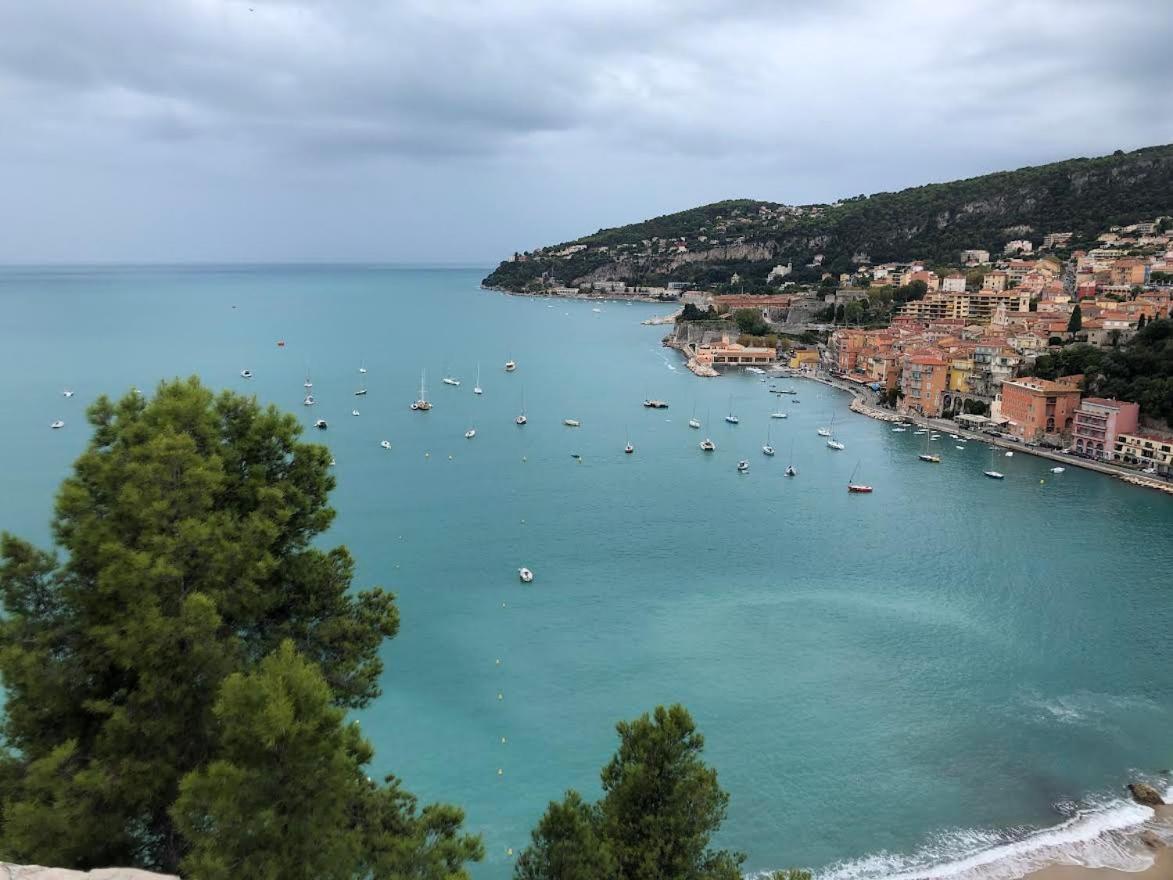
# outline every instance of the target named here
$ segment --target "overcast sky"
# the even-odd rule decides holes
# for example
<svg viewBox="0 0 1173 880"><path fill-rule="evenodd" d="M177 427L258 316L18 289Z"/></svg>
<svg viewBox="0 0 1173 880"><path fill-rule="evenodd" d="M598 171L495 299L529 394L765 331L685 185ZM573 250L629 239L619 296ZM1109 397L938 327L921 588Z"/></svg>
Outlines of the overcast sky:
<svg viewBox="0 0 1173 880"><path fill-rule="evenodd" d="M1173 4L1164 0L883 0L481 0L0 0L0 262L287 260L465 261L486 265L509 253L730 196L795 203L823 201L1053 160L1173 141Z"/></svg>

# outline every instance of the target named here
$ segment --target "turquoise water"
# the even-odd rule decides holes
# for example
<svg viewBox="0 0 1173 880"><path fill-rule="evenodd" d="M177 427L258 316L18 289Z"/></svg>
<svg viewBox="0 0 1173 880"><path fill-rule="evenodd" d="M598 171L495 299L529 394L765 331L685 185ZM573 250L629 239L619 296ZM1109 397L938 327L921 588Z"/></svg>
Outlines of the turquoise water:
<svg viewBox="0 0 1173 880"><path fill-rule="evenodd" d="M477 289L482 270L328 268L0 270L0 396L6 416L1 527L46 542L53 491L88 438L82 411L93 397L190 374L330 424L325 440L337 459L336 522L328 540L348 544L358 561L358 585L385 584L400 595L403 632L386 647L385 695L360 718L377 749L376 771L393 771L423 798L460 802L489 853L476 878L503 879L546 803L570 786L597 795L599 770L615 747L614 722L667 702L684 702L707 737L707 756L733 798L719 844L748 851L750 871L801 863L844 877L969 870L1011 876L1026 853L1057 844L1103 859L1111 847L1097 832L1146 818L1114 798L1131 774L1173 765L1173 676L1167 642L1173 615L1173 500L1079 470L1052 476L1047 463L1021 454L996 460L1005 482L981 477L991 458L985 447L957 450L947 435L935 442L941 465L918 462L923 439L847 412L847 396L812 382L781 380L801 393L779 403L753 375L697 380L640 320L664 309L513 298ZM845 452L832 452L814 432L834 413ZM434 411L409 412L424 367ZM855 467L876 494L849 497L844 486ZM307 367L319 404L302 407ZM668 411L643 410L645 395L668 399ZM512 424L524 396L530 422L523 430ZM707 457L696 446L706 432L720 447ZM517 583L521 564L537 573L532 587ZM365 363L368 397L352 396ZM761 455L768 424L777 457ZM459 389L439 383L446 371L462 377ZM798 478L782 476L792 447ZM471 394L478 361L485 395ZM705 431L686 427L694 406ZM723 423L731 399L740 425ZM790 418L767 419L779 405Z"/></svg>

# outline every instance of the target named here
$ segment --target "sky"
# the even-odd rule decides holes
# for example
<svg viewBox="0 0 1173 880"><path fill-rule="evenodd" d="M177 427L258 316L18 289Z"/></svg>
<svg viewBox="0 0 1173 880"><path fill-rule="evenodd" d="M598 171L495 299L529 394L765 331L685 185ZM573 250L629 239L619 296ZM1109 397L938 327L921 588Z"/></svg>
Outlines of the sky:
<svg viewBox="0 0 1173 880"><path fill-rule="evenodd" d="M546 0L0 0L0 263L82 262L355 261L491 264L511 253L724 198L745 197L800 204L1173 141L1173 1L1157 0Z"/></svg>

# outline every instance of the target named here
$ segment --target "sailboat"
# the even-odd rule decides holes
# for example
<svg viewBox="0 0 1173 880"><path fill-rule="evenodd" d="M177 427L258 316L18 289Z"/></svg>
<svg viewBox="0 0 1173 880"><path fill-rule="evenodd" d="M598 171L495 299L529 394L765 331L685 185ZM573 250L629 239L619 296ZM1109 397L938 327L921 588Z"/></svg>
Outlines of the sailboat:
<svg viewBox="0 0 1173 880"><path fill-rule="evenodd" d="M831 437L833 434L834 414L832 414L830 426L822 426L817 429L817 435L824 437Z"/></svg>
<svg viewBox="0 0 1173 880"><path fill-rule="evenodd" d="M826 444L827 447L833 450L842 450L846 447L843 443L835 439L833 435L834 416L833 414L831 422L831 427L828 434L829 438Z"/></svg>
<svg viewBox="0 0 1173 880"><path fill-rule="evenodd" d="M629 435L626 435L625 441L624 454L634 454L634 447L630 441Z"/></svg>
<svg viewBox="0 0 1173 880"><path fill-rule="evenodd" d="M306 389L312 389L313 385L308 367L307 368L307 373L306 378L303 384Z"/></svg>
<svg viewBox="0 0 1173 880"><path fill-rule="evenodd" d="M1004 479L1004 474L995 469L993 460L996 447L991 446L990 451L990 464L989 468L983 472L986 477L999 480Z"/></svg>
<svg viewBox="0 0 1173 880"><path fill-rule="evenodd" d="M729 402L729 414L725 418L725 422L732 424L739 424L739 419L732 413L732 395L730 395Z"/></svg>
<svg viewBox="0 0 1173 880"><path fill-rule="evenodd" d="M516 362L510 358L510 359L505 362L504 368L506 372L512 372L516 370L517 366Z"/></svg>
<svg viewBox="0 0 1173 880"><path fill-rule="evenodd" d="M366 374L367 370L364 365L364 361L360 360L360 366L358 370L359 374Z"/></svg>
<svg viewBox="0 0 1173 880"><path fill-rule="evenodd" d="M747 460L740 460L737 465L736 469L738 473L747 473L749 470L749 464Z"/></svg>
<svg viewBox="0 0 1173 880"><path fill-rule="evenodd" d="M528 420L526 414L524 391L522 393L522 400L521 413L515 419L515 424L519 426L524 426Z"/></svg>
<svg viewBox="0 0 1173 880"><path fill-rule="evenodd" d="M873 488L869 485L855 482L855 477L861 464L858 462L848 482L848 489L849 493L862 494L873 493Z"/></svg>
<svg viewBox="0 0 1173 880"><path fill-rule="evenodd" d="M426 399L426 371L421 371L421 378L419 398L411 404L410 408L414 411L426 411L432 409L432 404Z"/></svg>
<svg viewBox="0 0 1173 880"><path fill-rule="evenodd" d="M700 449L705 452L711 452L715 451L716 447L715 443L707 436L699 445ZM711 411L707 411L706 422L711 422Z"/></svg>
<svg viewBox="0 0 1173 880"><path fill-rule="evenodd" d="M483 394L483 390L480 385L480 365L478 361L477 370L477 375L476 384L474 385L473 392L474 394L479 395Z"/></svg>
<svg viewBox="0 0 1173 880"><path fill-rule="evenodd" d="M451 386L460 386L461 380L449 374L445 368L445 374L442 378L442 383Z"/></svg>
<svg viewBox="0 0 1173 880"><path fill-rule="evenodd" d="M797 475L797 471L793 464L794 441L792 439L792 444L790 454L790 460L784 473L788 477L793 477Z"/></svg>
<svg viewBox="0 0 1173 880"><path fill-rule="evenodd" d="M775 450L770 441L770 434L769 425L767 425L767 441L762 447L762 452L767 456L775 456Z"/></svg>
<svg viewBox="0 0 1173 880"><path fill-rule="evenodd" d="M362 380L358 389L354 393L355 396L365 396L367 393L367 389L365 385L365 380ZM365 370L361 371L365 373Z"/></svg>
<svg viewBox="0 0 1173 880"><path fill-rule="evenodd" d="M689 419L688 426L694 429L699 429L701 425L700 421L696 418L695 411L696 407L694 402L692 417Z"/></svg>
<svg viewBox="0 0 1173 880"><path fill-rule="evenodd" d="M475 428L471 428L466 431L464 435L466 439L472 439L476 436L476 432Z"/></svg>
<svg viewBox="0 0 1173 880"><path fill-rule="evenodd" d="M921 461L932 463L940 463L941 460L939 455L931 453L930 454L928 445L931 435L926 435L924 452L920 453L918 457Z"/></svg>

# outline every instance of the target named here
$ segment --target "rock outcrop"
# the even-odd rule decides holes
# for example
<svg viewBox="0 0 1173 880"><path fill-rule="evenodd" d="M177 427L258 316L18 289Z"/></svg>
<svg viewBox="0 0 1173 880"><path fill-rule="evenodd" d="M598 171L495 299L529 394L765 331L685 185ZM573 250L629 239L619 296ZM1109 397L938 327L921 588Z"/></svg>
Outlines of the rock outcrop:
<svg viewBox="0 0 1173 880"><path fill-rule="evenodd" d="M67 869L46 867L34 865L18 865L0 862L0 880L180 880L176 876L159 874L132 868L104 868L88 871L78 871Z"/></svg>
<svg viewBox="0 0 1173 880"><path fill-rule="evenodd" d="M1127 786L1128 790L1135 801L1144 805L1153 807L1165 805L1165 802L1159 792L1151 786L1142 782L1134 782Z"/></svg>

